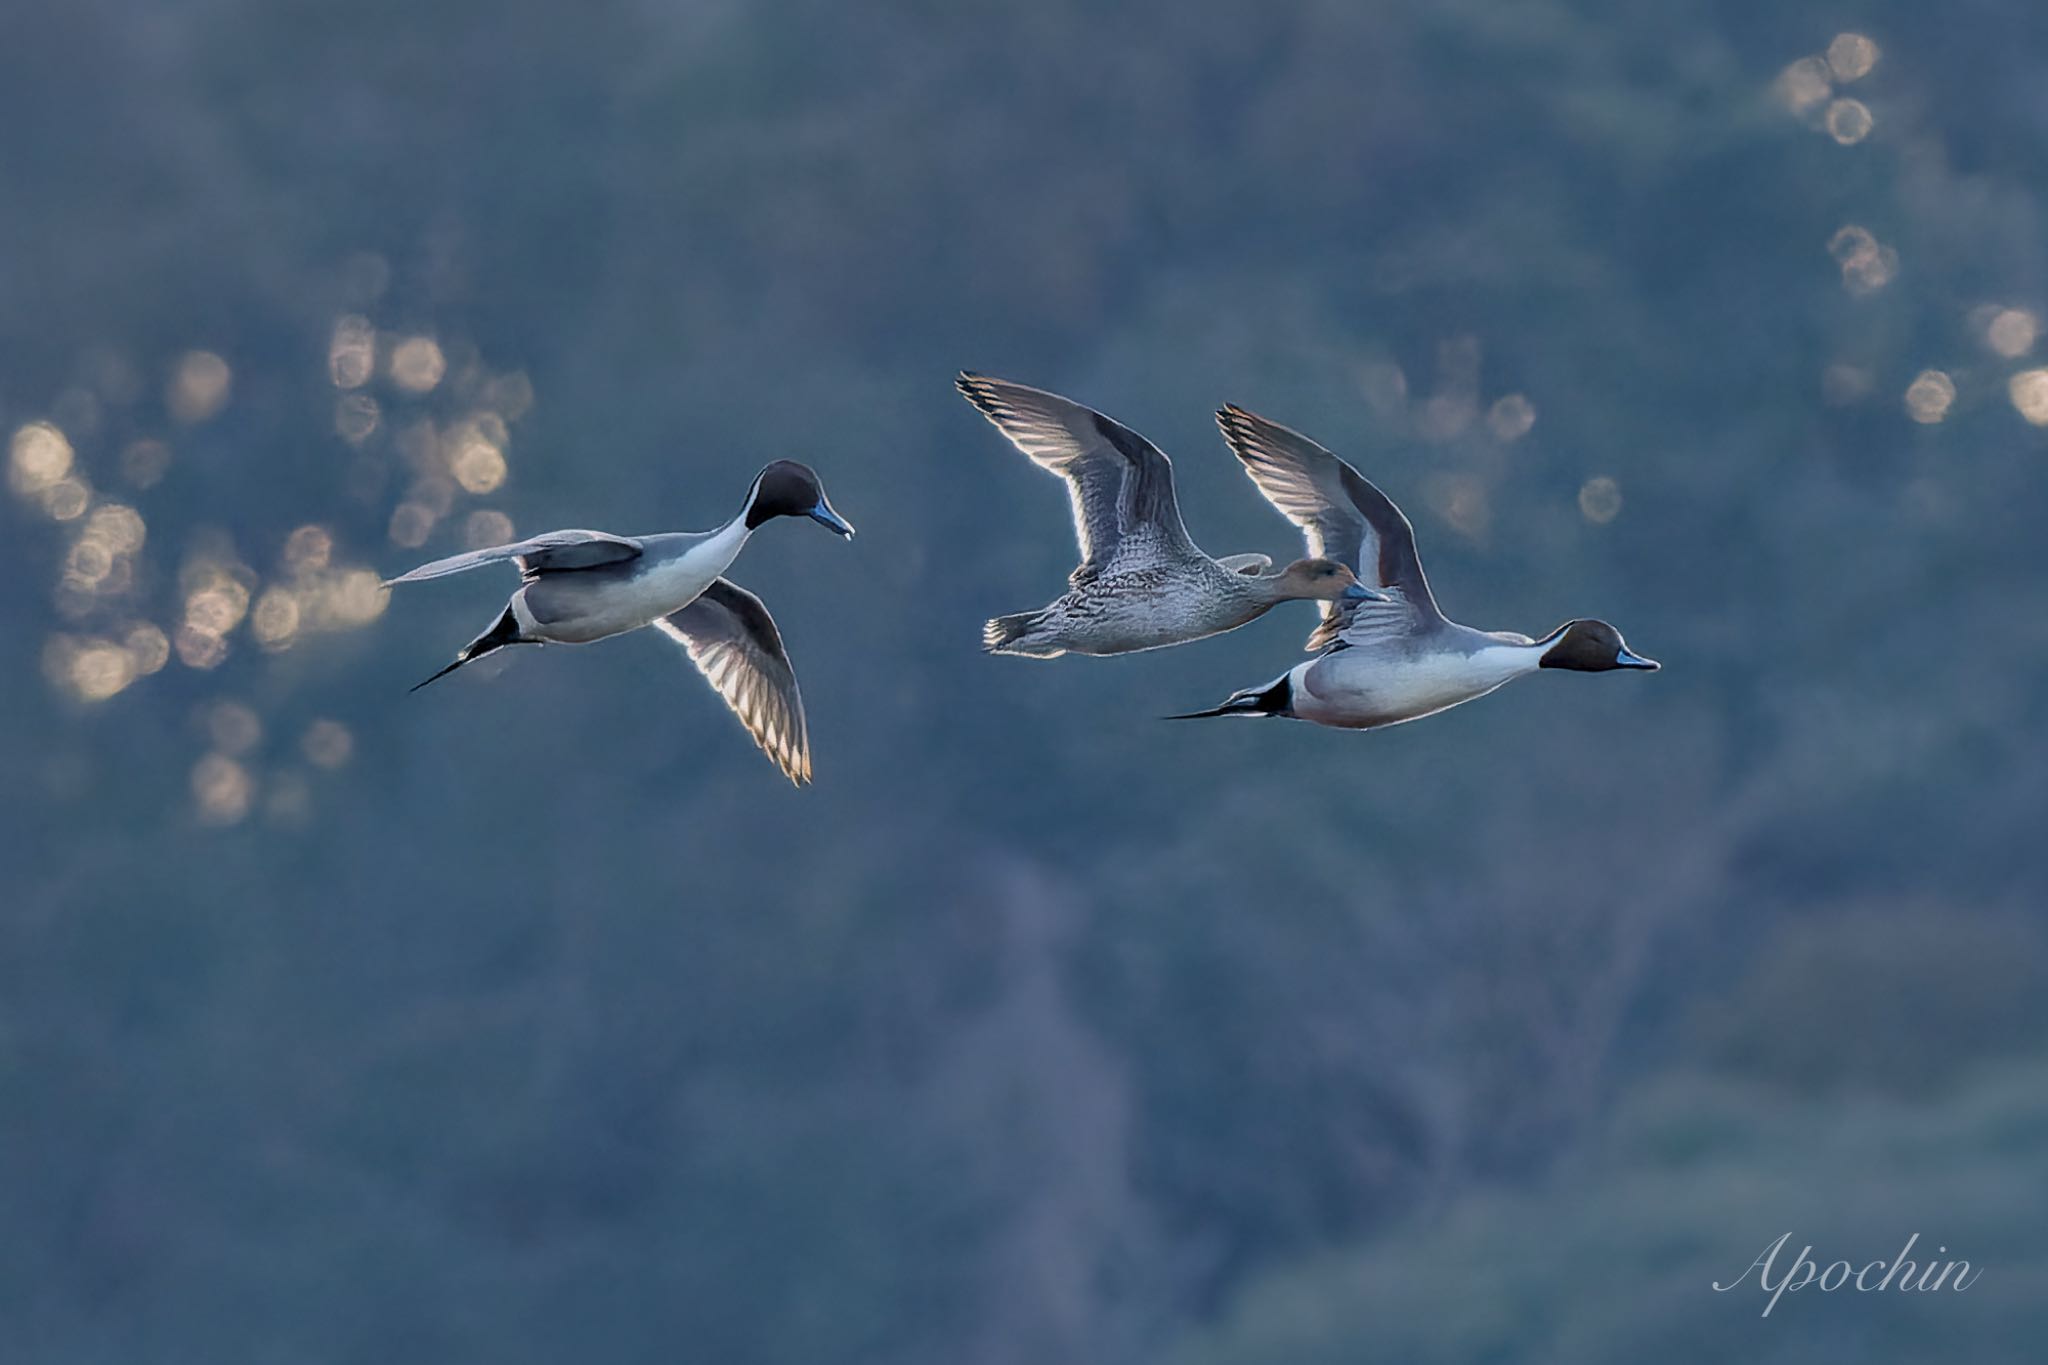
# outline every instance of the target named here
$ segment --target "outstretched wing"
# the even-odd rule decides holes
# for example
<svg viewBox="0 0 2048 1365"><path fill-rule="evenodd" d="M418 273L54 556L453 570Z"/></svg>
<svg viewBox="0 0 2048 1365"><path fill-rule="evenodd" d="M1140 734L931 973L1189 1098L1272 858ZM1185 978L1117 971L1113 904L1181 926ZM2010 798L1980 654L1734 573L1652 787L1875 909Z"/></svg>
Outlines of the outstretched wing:
<svg viewBox="0 0 2048 1365"><path fill-rule="evenodd" d="M1264 496L1301 529L1310 554L1339 560L1350 566L1364 584L1395 594L1397 603L1329 602L1307 645L1311 652L1331 645L1361 608L1372 607L1376 617L1387 618L1389 606L1399 606L1409 627L1442 619L1419 561L1412 525L1392 500L1342 459L1309 438L1235 406L1226 406L1216 414L1223 437Z"/></svg>
<svg viewBox="0 0 2048 1365"><path fill-rule="evenodd" d="M519 542L481 549L437 560L385 581L385 586L436 578L507 560L516 560L524 577L590 568L637 558L642 552L642 543L636 539L587 530L563 530L548 533Z"/></svg>
<svg viewBox="0 0 2048 1365"><path fill-rule="evenodd" d="M811 765L804 712L795 676L772 617L758 597L720 577L690 604L652 624L684 647L691 660L736 715L760 747L797 786L811 781Z"/></svg>
<svg viewBox="0 0 2048 1365"><path fill-rule="evenodd" d="M1072 576L1078 586L1118 560L1167 560L1198 555L1178 512L1171 465L1165 454L1142 436L1092 409L1045 391L964 371L955 385L1008 439L1042 467L1062 477L1068 485L1082 560Z"/></svg>

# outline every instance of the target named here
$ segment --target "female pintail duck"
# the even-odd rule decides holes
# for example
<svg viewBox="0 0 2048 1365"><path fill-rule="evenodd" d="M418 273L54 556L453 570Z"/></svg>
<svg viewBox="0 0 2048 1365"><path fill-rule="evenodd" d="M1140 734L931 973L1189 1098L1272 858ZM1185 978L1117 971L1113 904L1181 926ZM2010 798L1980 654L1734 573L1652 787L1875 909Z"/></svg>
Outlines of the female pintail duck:
<svg viewBox="0 0 2048 1365"><path fill-rule="evenodd" d="M1538 641L1513 632L1482 632L1446 619L1438 609L1422 570L1410 522L1385 494L1344 461L1306 437L1233 406L1217 413L1226 440L1266 499L1301 528L1310 551L1342 559L1382 592L1382 600L1362 604L1332 603L1307 643L1318 655L1266 685L1234 693L1222 706L1175 719L1233 715L1299 718L1330 727L1368 729L1414 720L1490 693L1507 682L1542 668L1595 672L1619 669L1656 670L1659 663L1632 653L1616 629L1602 620L1571 620Z"/></svg>
<svg viewBox="0 0 2048 1365"><path fill-rule="evenodd" d="M684 647L692 661L785 775L800 786L810 780L811 766L802 700L778 630L760 599L722 577L754 531L774 516L807 516L849 539L855 529L832 509L813 470L795 461L777 461L757 475L739 512L716 531L627 537L586 530L564 530L434 561L387 581L386 586L436 578L504 560L515 560L524 580L492 627L464 648L450 664L414 687L415 691L463 665L510 644L582 644L652 625Z"/></svg>
<svg viewBox="0 0 2048 1365"><path fill-rule="evenodd" d="M1101 414L1055 394L963 371L957 388L1027 456L1067 481L1082 561L1070 576L1070 591L1041 610L995 618L984 625L984 647L990 652L1048 659L1066 653L1113 655L1174 645L1235 629L1287 600L1359 601L1376 595L1359 585L1354 570L1327 557L1304 558L1273 574L1271 557L1254 553L1213 560L1192 543L1176 506L1171 463L1163 452L1139 435Z"/></svg>

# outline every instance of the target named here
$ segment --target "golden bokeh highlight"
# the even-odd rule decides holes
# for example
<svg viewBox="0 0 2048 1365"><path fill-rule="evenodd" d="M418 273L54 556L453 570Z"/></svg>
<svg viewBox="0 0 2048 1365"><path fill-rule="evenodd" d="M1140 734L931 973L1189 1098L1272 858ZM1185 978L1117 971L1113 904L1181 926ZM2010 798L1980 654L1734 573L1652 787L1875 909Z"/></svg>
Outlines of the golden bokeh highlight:
<svg viewBox="0 0 2048 1365"><path fill-rule="evenodd" d="M1931 369L1921 372L1905 390L1904 403L1908 416L1916 422L1929 425L1939 423L1945 419L1956 397L1956 387L1950 376L1943 371Z"/></svg>
<svg viewBox="0 0 2048 1365"><path fill-rule="evenodd" d="M515 538L514 524L506 514L495 509L481 509L471 513L464 521L463 538L466 549L480 549L508 543Z"/></svg>
<svg viewBox="0 0 2048 1365"><path fill-rule="evenodd" d="M72 521L83 515L91 504L91 489L83 479L75 475L61 479L43 492L41 499L44 510L52 519L62 522Z"/></svg>
<svg viewBox="0 0 2048 1365"><path fill-rule="evenodd" d="M359 315L346 315L337 320L330 339L328 359L330 379L336 388L347 390L360 388L374 376L376 356L376 333L369 320Z"/></svg>
<svg viewBox="0 0 2048 1365"><path fill-rule="evenodd" d="M528 376L521 370L493 377L485 386L483 405L507 422L517 421L531 409L534 401L534 392Z"/></svg>
<svg viewBox="0 0 2048 1365"><path fill-rule="evenodd" d="M436 519L432 509L417 501L405 501L394 509L388 525L388 536L392 543L402 548L415 549L423 545L433 529Z"/></svg>
<svg viewBox="0 0 2048 1365"><path fill-rule="evenodd" d="M241 757L255 750L261 742L263 733L262 721L254 709L243 703L231 700L216 703L206 714L206 728L214 748L219 752L231 757Z"/></svg>
<svg viewBox="0 0 2048 1365"><path fill-rule="evenodd" d="M1828 46L1825 59L1828 70L1836 81L1846 83L1856 81L1869 74L1878 62L1880 51L1876 43L1865 35L1852 32L1844 32L1836 36Z"/></svg>
<svg viewBox="0 0 2048 1365"><path fill-rule="evenodd" d="M1778 76L1773 87L1776 97L1793 115L1806 116L1821 106L1833 95L1831 71L1826 60L1819 57L1807 57L1791 63Z"/></svg>
<svg viewBox="0 0 2048 1365"><path fill-rule="evenodd" d="M438 386L445 375L447 364L444 353L436 340L427 336L413 336L405 339L393 347L389 364L391 381L399 388L412 394L425 394Z"/></svg>
<svg viewBox="0 0 2048 1365"><path fill-rule="evenodd" d="M198 582L198 586L188 587L184 605L186 623L213 634L225 635L240 624L250 605L250 589L225 569L210 569Z"/></svg>
<svg viewBox="0 0 2048 1365"><path fill-rule="evenodd" d="M306 524L297 528L287 537L283 554L284 563L288 571L296 576L318 573L326 570L331 565L333 550L333 537L327 529L317 524Z"/></svg>
<svg viewBox="0 0 2048 1365"><path fill-rule="evenodd" d="M381 410L376 398L364 393L348 393L337 399L335 414L335 430L340 437L351 445L361 445L377 431L381 418Z"/></svg>
<svg viewBox="0 0 2048 1365"><path fill-rule="evenodd" d="M2037 426L2048 426L2048 369L2036 368L2014 374L2008 382L2008 395L2015 409L2030 423Z"/></svg>
<svg viewBox="0 0 2048 1365"><path fill-rule="evenodd" d="M127 688L141 673L135 656L118 642L100 637L75 637L59 633L46 642L41 661L46 680L55 688L81 701L96 702L107 700Z"/></svg>
<svg viewBox="0 0 2048 1365"><path fill-rule="evenodd" d="M10 442L8 478L11 490L24 498L39 498L67 478L74 462L74 451L64 432L52 423L38 421L25 424L15 431Z"/></svg>
<svg viewBox="0 0 2048 1365"><path fill-rule="evenodd" d="M178 628L172 639L173 649L182 664L190 668L203 671L218 667L228 657L229 647L224 636L208 632L187 623Z"/></svg>
<svg viewBox="0 0 2048 1365"><path fill-rule="evenodd" d="M266 588L256 600L250 615L250 632L262 649L274 652L289 648L299 632L300 610L296 595L288 588L274 585Z"/></svg>
<svg viewBox="0 0 2048 1365"><path fill-rule="evenodd" d="M1536 411L1532 402L1524 395L1518 393L1504 396L1492 405L1488 413L1488 425L1495 438L1505 443L1518 440L1532 429L1536 419Z"/></svg>
<svg viewBox="0 0 2048 1365"><path fill-rule="evenodd" d="M501 448L471 427L451 454L449 464L451 473L466 492L480 495L496 491L504 482L508 473L507 462Z"/></svg>
<svg viewBox="0 0 2048 1365"><path fill-rule="evenodd" d="M171 449L161 441L146 438L131 442L122 452L119 463L123 479L136 489L147 489L161 481L168 469L171 459Z"/></svg>
<svg viewBox="0 0 2048 1365"><path fill-rule="evenodd" d="M332 770L346 765L352 757L354 745L353 736L345 725L335 720L322 718L312 722L303 734L300 747L307 760L318 767Z"/></svg>
<svg viewBox="0 0 2048 1365"><path fill-rule="evenodd" d="M1490 529L1492 512L1489 489L1484 481L1470 474L1440 474L1424 482L1424 499L1431 509L1459 534L1474 540L1482 539Z"/></svg>
<svg viewBox="0 0 2048 1365"><path fill-rule="evenodd" d="M1884 287L1896 277L1899 261L1895 249L1881 244L1869 230L1859 225L1849 224L1839 229L1829 240L1828 250L1840 267L1844 287L1853 295L1866 295Z"/></svg>
<svg viewBox="0 0 2048 1365"><path fill-rule="evenodd" d="M171 415L181 423L191 424L209 420L223 410L229 401L232 384L232 370L224 358L210 351L194 350L183 354L174 365L166 387L165 400Z"/></svg>
<svg viewBox="0 0 2048 1365"><path fill-rule="evenodd" d="M1852 98L1834 100L1828 107L1825 122L1828 133L1839 144L1852 145L1864 140L1874 128L1874 117L1868 107L1860 101Z"/></svg>
<svg viewBox="0 0 2048 1365"><path fill-rule="evenodd" d="M208 753L195 764L190 777L190 787L198 816L204 823L222 826L233 825L246 818L254 797L255 783L247 769L232 758L218 753Z"/></svg>
<svg viewBox="0 0 2048 1365"><path fill-rule="evenodd" d="M324 630L354 629L367 625L382 615L391 595L375 572L365 568L355 568L320 576L317 581L301 592L299 600L302 628Z"/></svg>
<svg viewBox="0 0 2048 1365"><path fill-rule="evenodd" d="M147 529L145 520L135 508L117 503L102 503L93 510L86 523L80 543L93 543L103 546L112 555L131 556L140 551L146 539Z"/></svg>
<svg viewBox="0 0 2048 1365"><path fill-rule="evenodd" d="M1582 515L1589 522L1603 525L1612 522L1623 508L1623 499L1617 480L1608 476L1596 476L1585 481L1577 494L1577 502Z"/></svg>
<svg viewBox="0 0 2048 1365"><path fill-rule="evenodd" d="M1984 328L1985 342L1996 353L2009 359L2017 359L2032 349L2039 336L2039 321L2033 313L2020 308L2000 308L1993 312Z"/></svg>
<svg viewBox="0 0 2048 1365"><path fill-rule="evenodd" d="M149 622L137 622L128 628L123 638L123 645L133 660L138 676L146 676L160 671L168 662L171 652L170 641L160 628Z"/></svg>
<svg viewBox="0 0 2048 1365"><path fill-rule="evenodd" d="M109 578L117 558L104 543L89 539L81 539L72 546L66 557L63 579L69 585L95 592Z"/></svg>

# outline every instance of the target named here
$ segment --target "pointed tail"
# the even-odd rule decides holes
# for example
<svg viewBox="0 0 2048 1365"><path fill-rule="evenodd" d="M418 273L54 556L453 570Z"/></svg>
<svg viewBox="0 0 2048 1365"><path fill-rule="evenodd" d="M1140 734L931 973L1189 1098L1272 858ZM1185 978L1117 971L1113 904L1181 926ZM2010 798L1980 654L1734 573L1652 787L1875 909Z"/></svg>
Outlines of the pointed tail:
<svg viewBox="0 0 2048 1365"><path fill-rule="evenodd" d="M529 642L522 637L518 621L509 605L494 625L482 635L461 650L453 661L411 688L408 692L416 692L468 663L507 645Z"/></svg>
<svg viewBox="0 0 2048 1365"><path fill-rule="evenodd" d="M1263 687L1239 690L1215 708L1163 717L1170 720L1205 718L1225 716L1272 717L1289 717L1293 716L1291 675L1285 675Z"/></svg>
<svg viewBox="0 0 2048 1365"><path fill-rule="evenodd" d="M1032 657L1052 657L1064 652L1063 647L1043 640L1033 641L1027 638L1042 624L1046 612L1042 610L992 618L983 625L983 648L989 653L1022 655Z"/></svg>

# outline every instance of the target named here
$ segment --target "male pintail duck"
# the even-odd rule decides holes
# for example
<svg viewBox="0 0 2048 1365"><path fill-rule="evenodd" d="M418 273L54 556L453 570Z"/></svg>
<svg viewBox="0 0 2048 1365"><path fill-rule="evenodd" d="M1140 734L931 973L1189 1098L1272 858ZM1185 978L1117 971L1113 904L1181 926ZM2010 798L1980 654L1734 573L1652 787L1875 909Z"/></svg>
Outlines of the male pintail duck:
<svg viewBox="0 0 2048 1365"><path fill-rule="evenodd" d="M1539 640L1511 632L1482 632L1444 618L1426 582L1409 520L1384 493L1336 455L1302 435L1233 406L1217 413L1225 439L1263 495L1300 528L1311 552L1341 559L1383 592L1380 602L1330 604L1307 646L1320 654L1264 686L1238 691L1218 707L1174 719L1220 716L1280 716L1338 728L1370 729L1418 719L1481 696L1541 667L1591 672L1620 669L1657 670L1659 663L1633 653L1612 624L1590 619L1571 620Z"/></svg>
<svg viewBox="0 0 2048 1365"><path fill-rule="evenodd" d="M757 475L738 514L715 531L626 537L588 530L564 530L434 561L387 581L387 586L435 578L506 560L516 560L523 582L493 625L459 653L453 662L415 686L415 691L462 666L509 644L582 644L652 625L678 643L762 748L795 784L809 782L811 767L804 713L797 683L778 630L760 599L722 577L753 532L775 516L806 516L851 539L855 529L832 509L814 472L799 462L778 460Z"/></svg>
<svg viewBox="0 0 2048 1365"><path fill-rule="evenodd" d="M1103 656L1161 648L1236 629L1285 600L1357 601L1378 595L1361 586L1353 569L1326 556L1301 559L1274 574L1270 556L1249 553L1213 560L1192 543L1176 505L1171 462L1154 444L1106 416L1055 394L963 371L956 386L1018 449L1067 482L1082 560L1070 576L1070 591L1039 611L998 617L984 625L984 646L989 652L1048 659L1067 652Z"/></svg>

